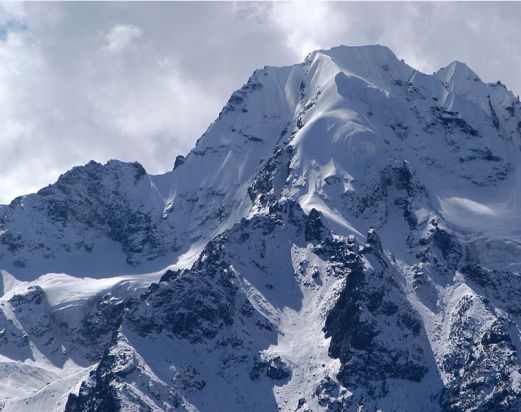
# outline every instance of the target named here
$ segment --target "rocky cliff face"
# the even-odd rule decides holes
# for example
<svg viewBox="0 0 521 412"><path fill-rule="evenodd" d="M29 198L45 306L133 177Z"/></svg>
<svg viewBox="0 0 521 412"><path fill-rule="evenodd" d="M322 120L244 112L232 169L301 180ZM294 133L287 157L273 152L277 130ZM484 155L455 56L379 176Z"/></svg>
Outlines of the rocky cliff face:
<svg viewBox="0 0 521 412"><path fill-rule="evenodd" d="M485 84L464 64L456 62L430 76L417 71L380 46L334 48L311 53L301 65L257 70L244 87L233 94L217 119L171 173L149 177L140 165L112 161L104 166L93 162L64 174L57 183L0 209L0 262L3 269L0 309L0 374L13 380L0 387L0 401L5 410L39 410L320 411L515 411L521 408L520 332L521 294L520 284L521 240L517 229L521 208L518 186L521 160L521 103L501 83Z"/></svg>

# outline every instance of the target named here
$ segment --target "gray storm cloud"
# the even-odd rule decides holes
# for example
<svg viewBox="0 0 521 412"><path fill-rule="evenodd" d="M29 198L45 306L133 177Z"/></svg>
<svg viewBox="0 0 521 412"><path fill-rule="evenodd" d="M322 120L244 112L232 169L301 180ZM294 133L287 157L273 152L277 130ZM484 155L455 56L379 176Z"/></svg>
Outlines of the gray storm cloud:
<svg viewBox="0 0 521 412"><path fill-rule="evenodd" d="M425 72L431 72L455 60L464 61L486 81L502 80L515 94L521 92L521 46L520 39L521 3L504 3L119 3L2 3L0 12L0 203L8 202L17 195L31 192L52 182L68 168L92 160L105 161L111 158L140 161L151 174L169 170L176 155L187 152L216 116L233 90L241 86L254 69L266 65L286 65L299 62L313 49L330 47L340 44L385 44L411 65Z"/></svg>

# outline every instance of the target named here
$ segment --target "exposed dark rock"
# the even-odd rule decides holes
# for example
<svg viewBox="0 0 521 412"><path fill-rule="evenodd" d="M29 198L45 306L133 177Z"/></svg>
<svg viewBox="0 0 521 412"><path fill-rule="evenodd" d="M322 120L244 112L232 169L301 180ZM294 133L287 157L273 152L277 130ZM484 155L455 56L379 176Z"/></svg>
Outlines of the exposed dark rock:
<svg viewBox="0 0 521 412"><path fill-rule="evenodd" d="M282 148L278 147L266 163L260 173L254 178L252 183L248 188L248 195L253 202L258 202L262 206L266 206L276 200L280 194L289 173L289 166L292 154L291 147Z"/></svg>
<svg viewBox="0 0 521 412"><path fill-rule="evenodd" d="M498 130L499 130L500 124L499 119L494 108L490 99L490 97L489 96L488 101L490 110L490 114L493 126Z"/></svg>
<svg viewBox="0 0 521 412"><path fill-rule="evenodd" d="M374 394L385 395L386 379L401 379L418 382L426 375L427 369L421 347L422 337L421 332L422 326L403 293L387 271L389 266L382 266L381 246L375 231L370 229L367 242L370 248L365 252L374 255L376 265L380 266L382 271L366 271L360 257L356 256L353 260L346 262L346 283L336 303L328 314L324 328L326 337L331 337L329 352L331 357L340 359L341 365L338 380L348 389L359 387ZM393 319L403 337L403 342L410 342L407 346L392 344L385 339L385 327L377 320L383 315Z"/></svg>
<svg viewBox="0 0 521 412"><path fill-rule="evenodd" d="M185 161L185 157L182 155L178 155L175 160L175 161L174 165L173 170L175 170L182 165Z"/></svg>
<svg viewBox="0 0 521 412"><path fill-rule="evenodd" d="M173 388L169 387L155 378L144 373L143 366L134 350L123 340L119 340L113 347L104 354L98 365L81 385L77 395L73 393L69 394L65 408L65 412L85 412L96 411L111 412L123 410L127 410L128 405L133 405L134 410L149 411L165 408L169 410L185 410L182 406L182 399ZM140 382L139 393L131 385L136 382ZM114 343L118 337L115 333ZM143 398L143 392L148 398Z"/></svg>
<svg viewBox="0 0 521 412"><path fill-rule="evenodd" d="M514 390L513 379L518 379L519 371L516 349L512 342L504 321L497 318L491 323L477 317L472 313L477 309L482 315L496 317L493 313L484 309L481 300L466 294L458 303L452 315L450 322L448 349L443 359L442 367L446 373L448 380L443 391L441 400L443 410L452 411L493 411L497 410L506 411L518 410L521 405L521 394L518 390Z"/></svg>
<svg viewBox="0 0 521 412"><path fill-rule="evenodd" d="M271 379L276 380L282 380L291 377L291 369L287 363L280 356L277 355L273 356L265 356L262 358L256 358L252 369L250 373L250 377L252 380L256 380L262 375L264 375Z"/></svg>
<svg viewBox="0 0 521 412"><path fill-rule="evenodd" d="M313 208L310 212L307 218L305 230L305 235L306 241L311 241L319 242L323 240L325 236L324 231L325 233L325 228L321 220L321 214L317 210Z"/></svg>

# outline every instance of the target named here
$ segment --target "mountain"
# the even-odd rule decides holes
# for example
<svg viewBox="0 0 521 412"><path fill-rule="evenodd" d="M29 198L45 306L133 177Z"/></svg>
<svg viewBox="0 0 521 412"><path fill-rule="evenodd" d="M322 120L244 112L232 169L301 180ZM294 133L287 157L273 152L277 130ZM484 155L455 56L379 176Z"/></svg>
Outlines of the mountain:
<svg viewBox="0 0 521 412"><path fill-rule="evenodd" d="M242 88L233 93L223 110L186 157L178 157L172 172L150 176L139 163L92 162L65 173L52 185L0 208L0 406L4 411L276 411L521 411L521 232L518 228L521 218L521 102L502 83L486 84L464 63L455 62L429 76L414 69L383 46L341 47L313 52L300 65L257 69Z"/></svg>

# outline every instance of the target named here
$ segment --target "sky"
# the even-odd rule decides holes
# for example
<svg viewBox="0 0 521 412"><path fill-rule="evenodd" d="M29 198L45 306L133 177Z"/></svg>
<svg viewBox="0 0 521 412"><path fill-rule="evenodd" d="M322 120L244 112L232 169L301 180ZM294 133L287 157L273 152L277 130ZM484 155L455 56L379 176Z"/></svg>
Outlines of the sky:
<svg viewBox="0 0 521 412"><path fill-rule="evenodd" d="M313 50L340 45L382 44L391 48L397 56L420 71L431 73L455 60L466 62L484 81L494 82L500 80L516 94L521 93L521 3L406 3L328 3L324 2L244 3L129 3L121 2L21 3L0 3L0 203L8 203L16 196L33 192L51 183L73 166L86 163L91 159L102 162L112 159L141 162L149 173L161 173L172 168L176 155L187 153L218 114L232 92L246 82L253 70L268 65L278 66L299 63Z"/></svg>

